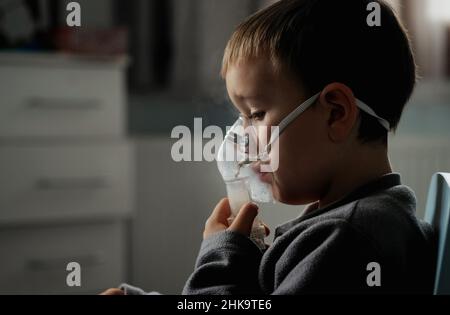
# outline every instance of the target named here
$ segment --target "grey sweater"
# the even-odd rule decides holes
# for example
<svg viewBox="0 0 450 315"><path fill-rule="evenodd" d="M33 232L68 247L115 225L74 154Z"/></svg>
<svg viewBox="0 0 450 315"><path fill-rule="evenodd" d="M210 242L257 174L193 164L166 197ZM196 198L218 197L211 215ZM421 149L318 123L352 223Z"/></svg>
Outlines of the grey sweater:
<svg viewBox="0 0 450 315"><path fill-rule="evenodd" d="M389 174L364 186L337 202L322 209L313 206L308 208L305 214L292 221L276 228L274 243L263 252L248 237L229 231L225 231L214 235L203 241L196 263L195 270L189 278L183 290L183 294L303 294L326 293L432 293L435 261L435 244L434 233L429 225L416 219L415 214L416 202L414 194L408 187L401 185L399 174ZM368 263L376 262L380 268L379 286L370 286L367 281L374 269L368 269Z"/></svg>

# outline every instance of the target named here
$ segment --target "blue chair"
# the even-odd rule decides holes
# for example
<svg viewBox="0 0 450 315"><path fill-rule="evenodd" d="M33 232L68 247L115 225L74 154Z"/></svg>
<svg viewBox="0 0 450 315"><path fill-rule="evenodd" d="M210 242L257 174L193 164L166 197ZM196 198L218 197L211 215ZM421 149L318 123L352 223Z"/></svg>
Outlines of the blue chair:
<svg viewBox="0 0 450 315"><path fill-rule="evenodd" d="M434 289L434 294L441 294L450 295L450 232L449 228L450 222L450 173L436 173L432 178L429 190L425 214L425 221L431 224L437 232L438 240L438 248L436 274Z"/></svg>

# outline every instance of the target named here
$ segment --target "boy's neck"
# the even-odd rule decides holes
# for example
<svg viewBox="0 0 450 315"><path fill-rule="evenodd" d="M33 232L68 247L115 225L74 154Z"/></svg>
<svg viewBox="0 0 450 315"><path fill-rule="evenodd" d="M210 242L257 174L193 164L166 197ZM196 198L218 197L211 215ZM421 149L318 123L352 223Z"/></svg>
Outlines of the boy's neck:
<svg viewBox="0 0 450 315"><path fill-rule="evenodd" d="M374 146L362 145L357 149L352 151L350 158L345 159L345 162L336 170L335 174L329 183L328 188L323 196L319 201L319 207L322 208L339 200L354 191L358 188L387 174L392 173L392 169L387 152L387 146Z"/></svg>

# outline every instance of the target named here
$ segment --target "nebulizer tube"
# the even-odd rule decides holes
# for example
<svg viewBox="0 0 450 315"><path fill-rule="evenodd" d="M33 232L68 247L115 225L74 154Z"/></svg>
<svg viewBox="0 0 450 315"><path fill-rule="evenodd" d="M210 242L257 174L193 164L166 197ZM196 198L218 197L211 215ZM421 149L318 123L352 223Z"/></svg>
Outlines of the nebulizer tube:
<svg viewBox="0 0 450 315"><path fill-rule="evenodd" d="M228 131L222 144L219 149L217 156L217 165L225 184L232 214L228 221L231 222L237 215L242 206L250 202L264 203L273 201L271 189L269 184L261 182L258 175L251 167L250 163L242 163L242 161L249 161L248 149L249 139L245 129L243 120L241 117ZM261 220L257 216L254 221L250 237L261 250L266 248L264 241L266 234L265 228Z"/></svg>

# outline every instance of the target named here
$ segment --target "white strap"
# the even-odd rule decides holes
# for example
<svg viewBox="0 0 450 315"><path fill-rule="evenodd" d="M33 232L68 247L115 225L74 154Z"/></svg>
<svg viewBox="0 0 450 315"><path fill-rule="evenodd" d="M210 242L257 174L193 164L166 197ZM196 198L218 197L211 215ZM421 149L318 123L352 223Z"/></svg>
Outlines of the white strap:
<svg viewBox="0 0 450 315"><path fill-rule="evenodd" d="M321 93L318 93L307 100L295 109L282 120L279 125L279 133L281 134L288 125L311 106L318 98L320 94Z"/></svg>
<svg viewBox="0 0 450 315"><path fill-rule="evenodd" d="M371 108L366 104L358 99L356 99L356 103L359 108L363 111L372 116L378 119L379 123L389 132L390 128L390 125L388 121L383 118L379 116L374 112L372 108Z"/></svg>
<svg viewBox="0 0 450 315"><path fill-rule="evenodd" d="M280 123L278 127L278 132L273 133L269 143L266 147L267 148L274 143L279 136L289 124L310 107L320 96L321 91L307 100L295 109L283 119ZM366 104L360 100L356 98L356 104L361 110L377 119L384 128L388 131L390 130L390 125L388 121L383 118L379 116Z"/></svg>

